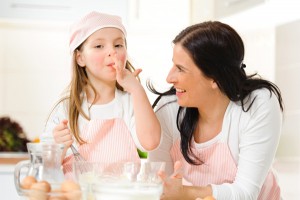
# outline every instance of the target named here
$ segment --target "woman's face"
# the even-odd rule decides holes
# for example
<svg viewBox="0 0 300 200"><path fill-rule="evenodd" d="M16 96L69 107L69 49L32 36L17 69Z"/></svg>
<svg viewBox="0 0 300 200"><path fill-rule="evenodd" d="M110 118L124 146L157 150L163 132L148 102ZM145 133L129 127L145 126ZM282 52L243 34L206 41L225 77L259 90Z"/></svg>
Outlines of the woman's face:
<svg viewBox="0 0 300 200"><path fill-rule="evenodd" d="M212 93L213 88L216 85L212 79L206 77L200 70L196 65L189 54L188 55L188 50L184 49L179 43L174 45L173 52L173 66L170 71L166 79L168 83L173 84L176 90L176 95L178 100L178 104L183 107L200 107L206 103L209 99Z"/></svg>
<svg viewBox="0 0 300 200"><path fill-rule="evenodd" d="M121 64L124 68L127 60L127 53L125 39L123 32L116 28L103 28L93 33L84 43L81 51L77 53L76 59L78 64L82 67L86 67L86 71L89 79L92 83L99 82L111 82L115 83L116 79L116 71L113 67L114 63L113 57L114 53Z"/></svg>

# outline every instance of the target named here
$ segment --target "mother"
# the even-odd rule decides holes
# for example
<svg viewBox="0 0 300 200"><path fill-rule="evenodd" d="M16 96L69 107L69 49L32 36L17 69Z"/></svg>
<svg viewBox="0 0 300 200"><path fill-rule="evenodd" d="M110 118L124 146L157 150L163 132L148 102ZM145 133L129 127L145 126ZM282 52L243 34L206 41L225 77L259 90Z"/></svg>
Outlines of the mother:
<svg viewBox="0 0 300 200"><path fill-rule="evenodd" d="M280 137L282 121L283 102L279 89L274 83L260 78L257 74L247 75L245 71L244 56L244 44L238 33L229 25L216 21L209 21L190 26L180 32L173 41L174 45L173 52L173 65L167 77L167 82L173 85L172 89L165 93L159 93L150 85L152 91L163 96L157 105L156 112L163 130L163 134L159 148L149 153L149 160L155 161L160 160L173 162L180 161L183 169L178 175L176 164L175 172L171 177L165 179L165 187L162 199L170 199L174 200L193 199L210 195L217 199L235 199L239 200L266 199L280 199L280 189L271 168ZM169 169L168 174L173 173Z"/></svg>

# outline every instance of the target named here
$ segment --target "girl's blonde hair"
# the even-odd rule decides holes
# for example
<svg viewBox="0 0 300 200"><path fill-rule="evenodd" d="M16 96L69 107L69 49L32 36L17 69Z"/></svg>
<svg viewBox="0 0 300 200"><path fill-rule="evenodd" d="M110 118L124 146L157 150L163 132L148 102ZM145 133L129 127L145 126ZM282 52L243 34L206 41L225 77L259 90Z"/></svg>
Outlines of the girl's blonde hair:
<svg viewBox="0 0 300 200"><path fill-rule="evenodd" d="M82 144L86 142L79 136L79 134L78 119L79 115L83 116L85 119L90 120L89 115L83 111L82 107L80 106L82 105L84 96L81 94L88 91L86 91L88 86L91 87L94 94L94 101L97 97L97 95L96 90L89 80L87 76L86 69L85 67L82 67L77 64L76 57L77 51L81 51L80 50L82 46L81 44L74 52L73 54L72 61L72 78L70 83L68 87L69 95L62 99L68 99L68 111L69 123L69 127L74 136L79 144ZM125 66L125 68L131 72L135 72L135 69L131 63L127 60ZM124 91L123 87L116 82L116 88L122 91ZM139 77L136 78L139 80Z"/></svg>

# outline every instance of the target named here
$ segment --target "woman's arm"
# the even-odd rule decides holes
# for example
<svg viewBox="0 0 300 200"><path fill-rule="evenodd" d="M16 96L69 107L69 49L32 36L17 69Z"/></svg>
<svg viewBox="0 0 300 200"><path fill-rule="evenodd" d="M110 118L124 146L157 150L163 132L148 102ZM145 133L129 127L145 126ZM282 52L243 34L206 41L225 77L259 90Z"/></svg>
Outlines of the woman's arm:
<svg viewBox="0 0 300 200"><path fill-rule="evenodd" d="M239 153L237 167L237 172L235 180L232 184L212 185L214 197L218 199L257 199L260 192L261 188L270 169L276 152L280 137L282 121L282 113L280 109L278 101L275 95L273 93L271 98L268 90L265 89L254 92L252 98L256 97L252 107L247 113L243 113L239 121L237 118L231 119L238 121L240 125L239 142ZM237 123L232 121L231 123Z"/></svg>

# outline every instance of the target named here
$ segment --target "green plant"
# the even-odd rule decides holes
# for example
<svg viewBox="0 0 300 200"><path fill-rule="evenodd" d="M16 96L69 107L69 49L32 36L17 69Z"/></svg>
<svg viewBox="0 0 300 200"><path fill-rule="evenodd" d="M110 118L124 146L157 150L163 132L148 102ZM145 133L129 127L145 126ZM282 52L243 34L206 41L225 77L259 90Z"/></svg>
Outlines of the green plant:
<svg viewBox="0 0 300 200"><path fill-rule="evenodd" d="M25 134L22 128L17 122L13 121L8 117L1 117L0 120L0 151L11 152L27 152L26 142L31 142L27 139Z"/></svg>
<svg viewBox="0 0 300 200"><path fill-rule="evenodd" d="M140 158L147 158L147 152L144 152L138 149L137 150Z"/></svg>

